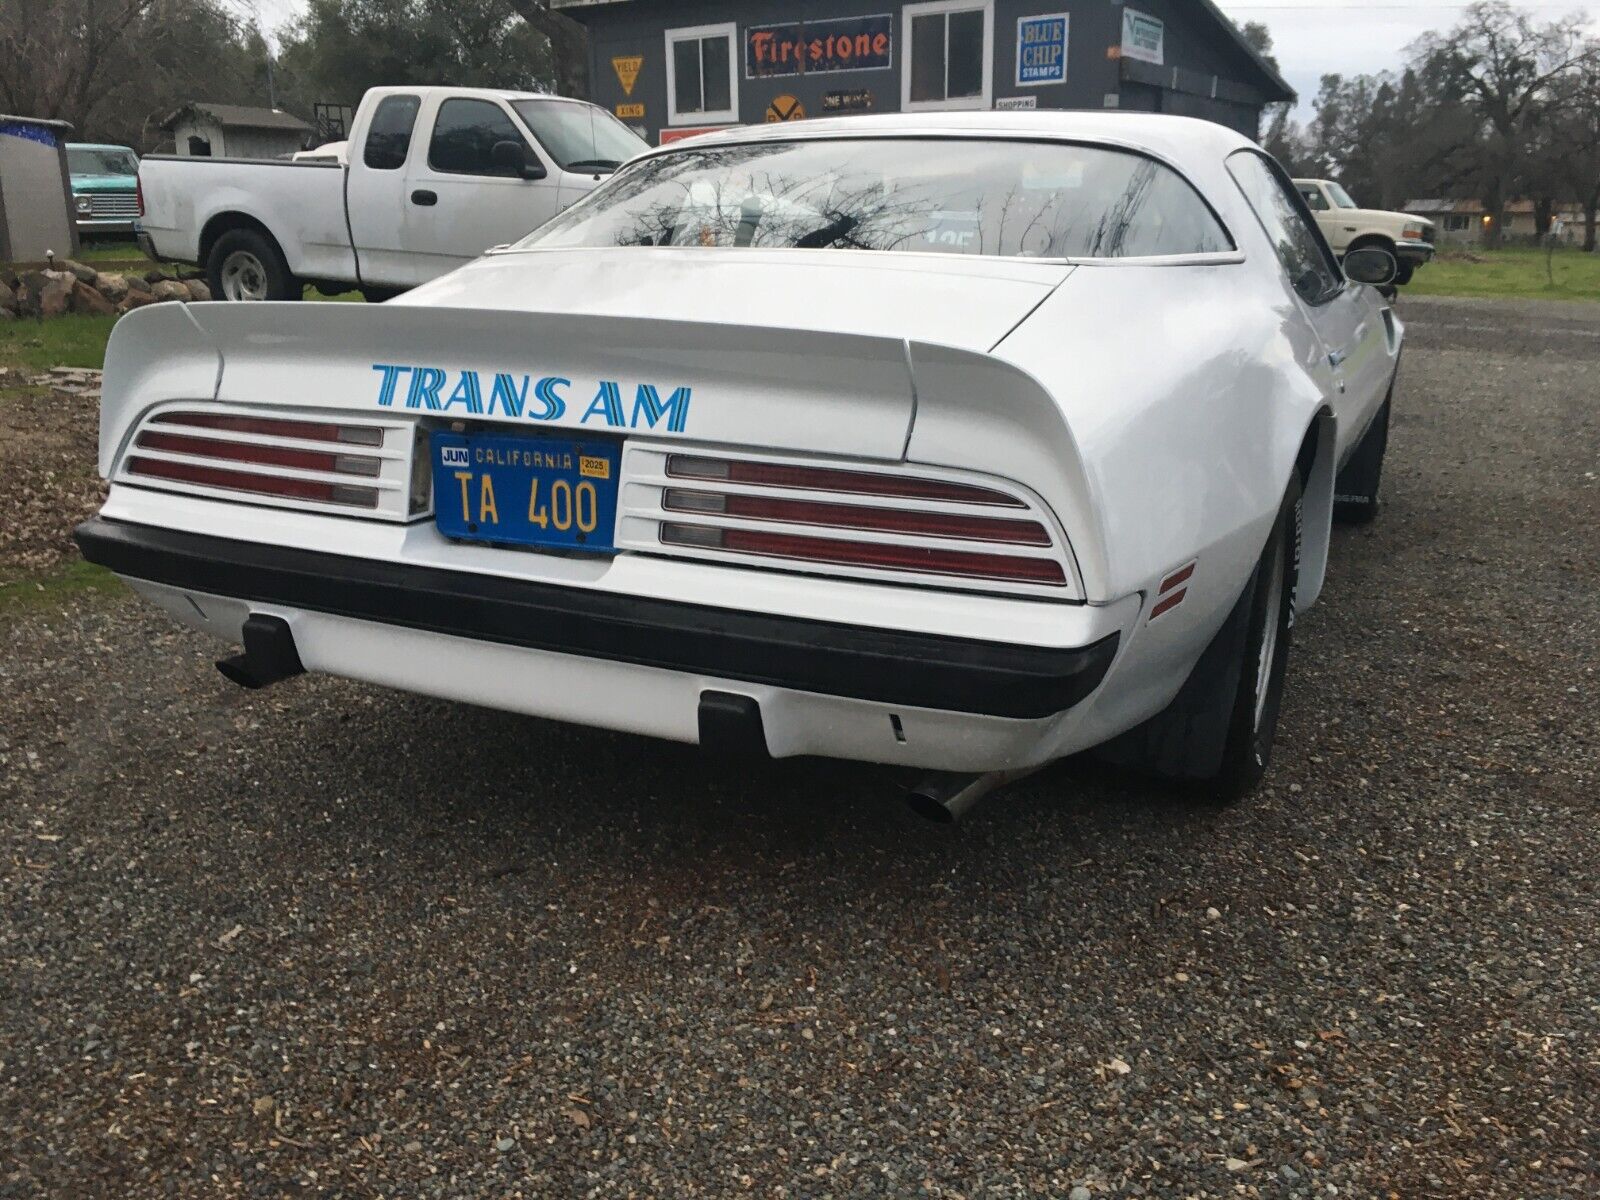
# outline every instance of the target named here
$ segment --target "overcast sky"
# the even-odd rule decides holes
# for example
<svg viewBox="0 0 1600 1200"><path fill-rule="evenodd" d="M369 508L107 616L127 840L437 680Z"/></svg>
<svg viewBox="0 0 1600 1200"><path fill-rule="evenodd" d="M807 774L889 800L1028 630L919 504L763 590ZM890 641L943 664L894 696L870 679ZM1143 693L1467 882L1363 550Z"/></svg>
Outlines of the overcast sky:
<svg viewBox="0 0 1600 1200"><path fill-rule="evenodd" d="M1328 73L1357 74L1397 68L1404 60L1406 46L1428 30L1451 28L1459 19L1467 4L1416 0L1284 0L1268 2L1216 0L1221 8L1237 22L1258 21L1267 25L1273 35L1275 53L1287 81L1299 92L1301 104L1296 116L1305 119L1322 75ZM270 31L301 13L305 0L230 0L230 7L244 15L254 15L264 30ZM1541 20L1551 20L1585 6L1581 3L1517 2Z"/></svg>

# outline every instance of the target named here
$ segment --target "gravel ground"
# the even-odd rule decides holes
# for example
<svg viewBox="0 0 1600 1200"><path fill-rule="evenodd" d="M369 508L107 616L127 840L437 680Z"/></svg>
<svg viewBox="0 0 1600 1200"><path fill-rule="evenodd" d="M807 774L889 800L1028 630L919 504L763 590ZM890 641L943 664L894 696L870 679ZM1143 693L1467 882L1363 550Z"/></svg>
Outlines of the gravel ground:
<svg viewBox="0 0 1600 1200"><path fill-rule="evenodd" d="M770 1196L1575 1197L1600 1195L1600 974L1595 873L1600 619L1600 307L1403 301L1413 336L1393 433L1385 515L1371 529L1339 532L1326 600L1301 623L1271 786L1231 811L1198 810L1131 778L1070 765L1012 788L952 833L904 814L889 772L813 761L728 770L692 749L567 728L316 677L254 695L229 688L209 666L217 649L123 595L11 613L0 655L0 1196Z"/></svg>

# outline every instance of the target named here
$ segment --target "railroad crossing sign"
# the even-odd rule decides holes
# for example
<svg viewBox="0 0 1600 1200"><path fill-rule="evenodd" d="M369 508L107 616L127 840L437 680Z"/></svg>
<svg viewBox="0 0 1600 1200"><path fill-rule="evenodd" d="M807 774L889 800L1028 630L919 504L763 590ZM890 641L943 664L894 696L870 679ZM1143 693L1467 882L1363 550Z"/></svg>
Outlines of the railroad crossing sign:
<svg viewBox="0 0 1600 1200"><path fill-rule="evenodd" d="M776 123L803 120L807 117L803 104L795 96L784 94L773 98L766 111L765 118L766 123Z"/></svg>

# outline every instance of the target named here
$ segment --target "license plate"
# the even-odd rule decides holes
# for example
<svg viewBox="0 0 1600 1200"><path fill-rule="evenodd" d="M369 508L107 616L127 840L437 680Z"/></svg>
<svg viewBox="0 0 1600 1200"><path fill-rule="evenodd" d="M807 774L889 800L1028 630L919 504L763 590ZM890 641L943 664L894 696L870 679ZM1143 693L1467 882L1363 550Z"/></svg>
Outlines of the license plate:
<svg viewBox="0 0 1600 1200"><path fill-rule="evenodd" d="M620 444L510 435L435 433L430 437L437 528L446 536L463 540L613 553L620 456Z"/></svg>

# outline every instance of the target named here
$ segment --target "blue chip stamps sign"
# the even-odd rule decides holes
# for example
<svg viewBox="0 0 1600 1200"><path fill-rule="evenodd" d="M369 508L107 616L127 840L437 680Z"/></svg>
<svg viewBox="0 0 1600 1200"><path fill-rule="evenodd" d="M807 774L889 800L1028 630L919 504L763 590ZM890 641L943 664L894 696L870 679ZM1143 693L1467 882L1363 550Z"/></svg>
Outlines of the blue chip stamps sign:
<svg viewBox="0 0 1600 1200"><path fill-rule="evenodd" d="M1033 86L1066 82L1069 17L1067 13L1023 17L1018 20L1015 84L1019 86Z"/></svg>
<svg viewBox="0 0 1600 1200"><path fill-rule="evenodd" d="M748 79L872 69L887 69L893 66L893 16L882 15L749 27L745 34L745 72Z"/></svg>

